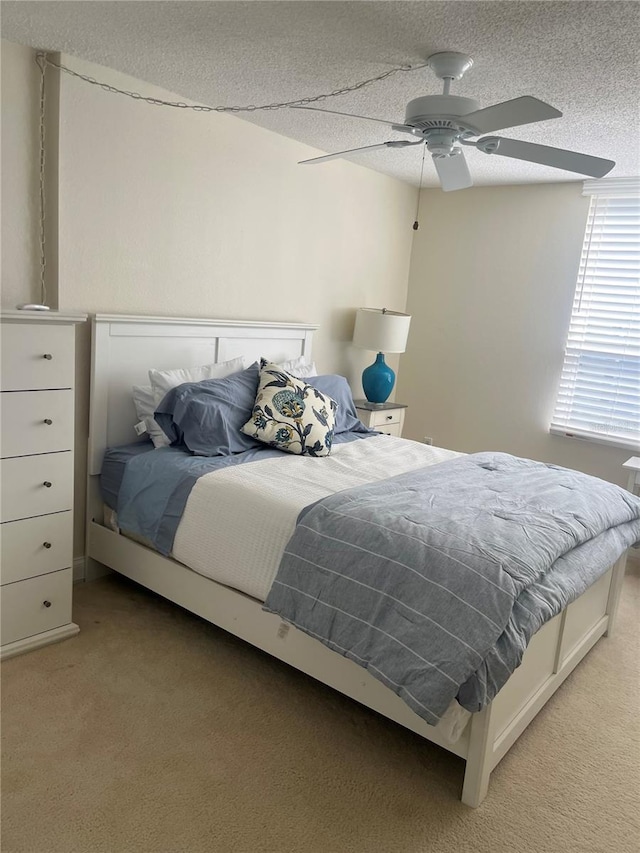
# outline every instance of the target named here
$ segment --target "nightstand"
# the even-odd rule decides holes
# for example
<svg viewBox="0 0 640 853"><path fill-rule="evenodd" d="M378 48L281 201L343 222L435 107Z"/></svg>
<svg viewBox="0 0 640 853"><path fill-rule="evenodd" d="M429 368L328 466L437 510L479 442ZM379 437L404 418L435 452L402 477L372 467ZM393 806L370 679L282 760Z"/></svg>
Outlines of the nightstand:
<svg viewBox="0 0 640 853"><path fill-rule="evenodd" d="M401 437L403 427L405 412L407 405L398 403L386 403L378 404L370 403L366 400L355 400L358 417L364 425L387 435Z"/></svg>
<svg viewBox="0 0 640 853"><path fill-rule="evenodd" d="M634 494L640 494L640 457L632 457L623 464L623 466L628 472L628 478L627 489Z"/></svg>

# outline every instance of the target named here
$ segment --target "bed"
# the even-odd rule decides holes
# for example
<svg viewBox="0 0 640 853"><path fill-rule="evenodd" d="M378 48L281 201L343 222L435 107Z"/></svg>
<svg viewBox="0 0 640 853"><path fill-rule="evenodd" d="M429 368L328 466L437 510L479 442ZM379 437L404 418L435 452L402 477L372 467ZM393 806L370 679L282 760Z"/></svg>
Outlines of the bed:
<svg viewBox="0 0 640 853"><path fill-rule="evenodd" d="M625 554L569 605L540 628L530 642L521 663L494 698L481 711L460 714L454 707L440 725L430 725L396 694L366 670L263 607L264 594L258 589L236 582L241 567L235 565L242 554L221 540L204 550L214 555L215 572L200 563L193 569L122 533L105 523L104 503L99 481L106 449L131 443L136 438L131 386L145 381L149 367L168 368L226 361L242 355L250 360L265 357L277 362L302 356L310 360L314 326L304 324L206 320L97 314L92 320L92 355L87 517L87 579L101 575L107 566L278 658L464 759L466 766L461 799L464 804L477 808L487 793L490 774L528 724L602 635L611 634L624 574ZM436 463L450 458L449 452L383 436L412 465ZM229 482L238 489L238 474L235 468L228 475ZM376 447L376 437L353 443ZM340 488L354 485L347 477ZM348 450L357 457L362 448ZM263 581L263 592L271 581Z"/></svg>

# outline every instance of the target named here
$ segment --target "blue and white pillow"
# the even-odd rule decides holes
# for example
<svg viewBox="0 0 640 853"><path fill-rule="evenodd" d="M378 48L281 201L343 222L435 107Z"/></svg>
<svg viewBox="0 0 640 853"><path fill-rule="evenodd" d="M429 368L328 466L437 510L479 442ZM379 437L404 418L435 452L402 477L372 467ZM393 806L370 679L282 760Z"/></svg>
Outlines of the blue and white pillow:
<svg viewBox="0 0 640 853"><path fill-rule="evenodd" d="M242 432L268 445L293 454L317 457L330 455L333 439L337 403L330 396L283 370L276 364L262 361L258 389L251 417L242 428Z"/></svg>

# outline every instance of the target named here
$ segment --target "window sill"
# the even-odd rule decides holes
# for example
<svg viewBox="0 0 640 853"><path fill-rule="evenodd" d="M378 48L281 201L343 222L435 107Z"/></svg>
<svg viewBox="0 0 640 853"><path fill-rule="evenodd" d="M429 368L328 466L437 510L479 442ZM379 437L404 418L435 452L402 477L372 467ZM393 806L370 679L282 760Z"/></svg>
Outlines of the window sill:
<svg viewBox="0 0 640 853"><path fill-rule="evenodd" d="M575 430L570 431L564 428L551 426L549 430L550 434L566 438L604 445L620 449L638 451L640 450L640 442L636 440L590 433L585 431Z"/></svg>

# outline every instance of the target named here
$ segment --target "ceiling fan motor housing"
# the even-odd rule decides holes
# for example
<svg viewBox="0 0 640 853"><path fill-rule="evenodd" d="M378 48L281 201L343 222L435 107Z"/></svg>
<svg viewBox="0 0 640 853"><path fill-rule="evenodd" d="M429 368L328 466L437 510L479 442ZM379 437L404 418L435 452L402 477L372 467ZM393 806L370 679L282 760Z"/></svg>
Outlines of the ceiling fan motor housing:
<svg viewBox="0 0 640 853"><path fill-rule="evenodd" d="M407 105L406 109L405 124L424 130L435 128L442 129L455 129L472 130L471 135L476 135L471 128L458 118L474 112L479 109L479 104L472 99L453 95L428 95L411 100Z"/></svg>

